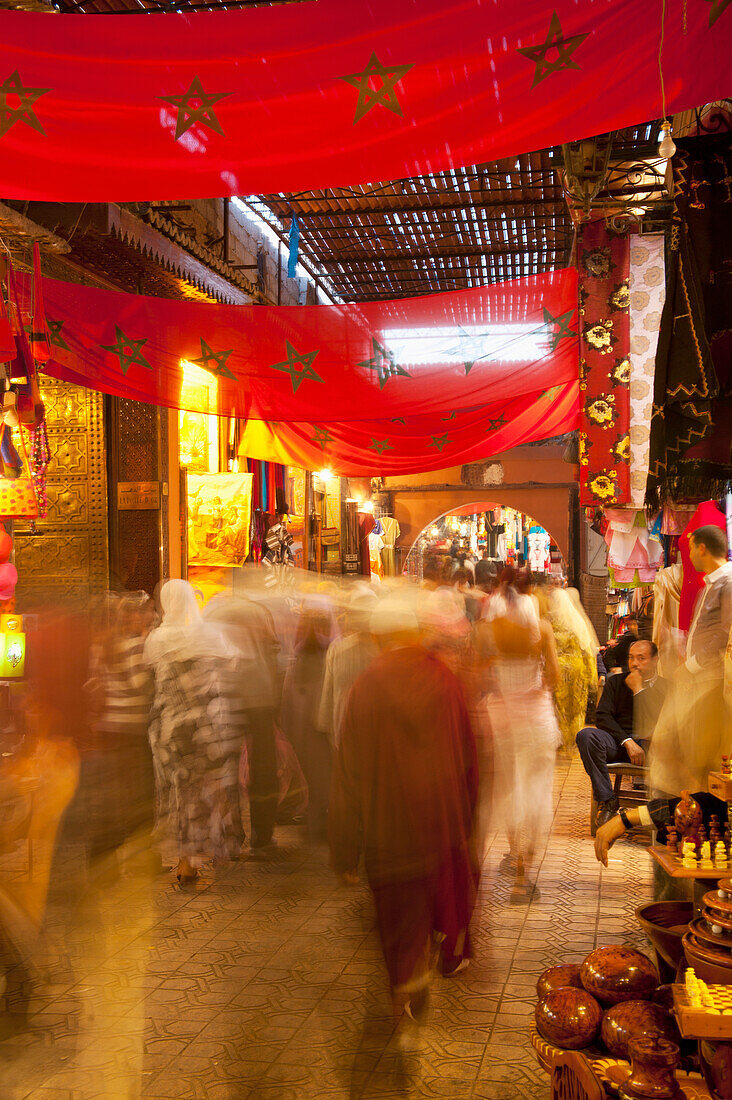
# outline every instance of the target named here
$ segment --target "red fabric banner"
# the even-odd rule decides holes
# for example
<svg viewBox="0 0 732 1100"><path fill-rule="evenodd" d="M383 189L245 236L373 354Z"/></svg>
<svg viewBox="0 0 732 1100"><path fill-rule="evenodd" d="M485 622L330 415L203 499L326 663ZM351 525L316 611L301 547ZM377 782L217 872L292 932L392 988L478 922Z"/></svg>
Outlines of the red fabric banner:
<svg viewBox="0 0 732 1100"><path fill-rule="evenodd" d="M729 58L732 53L732 17L727 0L536 0L374 0L356 7L341 0L322 0L239 11L82 17L0 11L0 194L10 198L97 201L189 198L313 189L404 177L498 159L658 118L662 111L659 53L663 30L662 62L668 115L721 98L729 93Z"/></svg>
<svg viewBox="0 0 732 1100"><path fill-rule="evenodd" d="M580 429L580 487L581 505L608 505L628 503L630 499L630 337L629 236L611 233L602 220L583 225L578 243L579 275L581 424Z"/></svg>
<svg viewBox="0 0 732 1100"><path fill-rule="evenodd" d="M199 411L182 390L182 361L190 361L217 379L218 413L273 424L276 434L308 452L308 458L324 455L345 472L430 469L484 457L518 444L578 428L578 379L575 269L565 270L469 290L387 302L306 307L234 306L185 302L114 292L44 278L43 289L52 356L44 368L49 375L126 398ZM252 457L283 460L258 444ZM20 279L25 306L30 306L30 280Z"/></svg>
<svg viewBox="0 0 732 1100"><path fill-rule="evenodd" d="M383 421L325 424L291 424L248 421L241 438L239 454L316 470L325 468L344 476L382 476L423 472L482 459L525 443L547 439L571 430L577 424L579 413L578 383L576 379L545 390L522 394L512 399L434 418L406 417Z"/></svg>

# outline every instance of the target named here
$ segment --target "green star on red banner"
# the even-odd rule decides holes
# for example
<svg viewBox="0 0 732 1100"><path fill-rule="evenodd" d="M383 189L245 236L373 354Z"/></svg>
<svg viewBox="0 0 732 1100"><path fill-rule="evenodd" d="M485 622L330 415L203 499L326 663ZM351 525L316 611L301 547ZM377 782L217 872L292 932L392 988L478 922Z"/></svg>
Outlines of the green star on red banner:
<svg viewBox="0 0 732 1100"><path fill-rule="evenodd" d="M435 447L441 452L448 443L451 441L447 432L441 436L431 436L431 442L427 447Z"/></svg>
<svg viewBox="0 0 732 1100"><path fill-rule="evenodd" d="M450 421L456 418L457 414L456 411L453 411L446 416L441 417L442 422Z"/></svg>
<svg viewBox="0 0 732 1100"><path fill-rule="evenodd" d="M396 423L404 425L406 422L404 417L399 417L395 418L392 418L391 421L392 423Z"/></svg>
<svg viewBox="0 0 732 1100"><path fill-rule="evenodd" d="M556 317L552 316L551 312L545 307L543 307L544 325L550 330L549 333L551 340L551 350L556 352L560 339L567 337L574 337L578 334L569 327L572 318L574 314L574 309L570 310ZM551 331L555 325L559 327L556 332Z"/></svg>
<svg viewBox="0 0 732 1100"><path fill-rule="evenodd" d="M280 371L289 374L293 390L295 394L303 381L308 380L324 383L323 378L314 371L312 364L319 352L318 350L307 353L298 353L289 341L285 339L287 357L284 361L270 365L270 369ZM302 370L297 369L298 364L302 365Z"/></svg>
<svg viewBox="0 0 732 1100"><path fill-rule="evenodd" d="M143 338L135 340L126 336L119 326L115 325L116 342L112 345L100 345L104 350L108 350L118 357L120 369L125 377L130 366L138 365L152 371L152 367L140 350L147 343L147 339Z"/></svg>
<svg viewBox="0 0 732 1100"><path fill-rule="evenodd" d="M373 51L365 69L361 72L346 75L337 78L351 84L359 93L353 123L356 124L366 113L379 104L396 114L403 117L403 113L393 86L399 82L413 66L412 64L389 66L382 65ZM381 79L380 87L373 87L371 82Z"/></svg>
<svg viewBox="0 0 732 1100"><path fill-rule="evenodd" d="M368 448L376 451L380 456L384 450L390 449L394 449L389 443L389 439L378 440L372 437L372 441Z"/></svg>
<svg viewBox="0 0 732 1100"><path fill-rule="evenodd" d="M40 97L48 92L49 88L24 87L17 69L0 84L0 138L17 122L23 122L45 137L45 132L32 107ZM19 101L18 106L10 106L9 97Z"/></svg>
<svg viewBox="0 0 732 1100"><path fill-rule="evenodd" d="M497 431L506 424L505 417L502 415L496 418L489 418L487 430L488 432Z"/></svg>
<svg viewBox="0 0 732 1100"><path fill-rule="evenodd" d="M467 361L462 365L464 365L465 375L468 376L474 365L476 361Z"/></svg>
<svg viewBox="0 0 732 1100"><path fill-rule="evenodd" d="M705 2L713 4L712 5L709 18L709 27L711 27L720 17L732 1L732 0L705 0Z"/></svg>
<svg viewBox="0 0 732 1100"><path fill-rule="evenodd" d="M228 358L232 353L233 349L219 352L214 352L204 339L200 337L201 351L201 357L191 360L192 363L197 365L219 377L235 380L236 376L231 371L226 364Z"/></svg>
<svg viewBox="0 0 732 1100"><path fill-rule="evenodd" d="M330 435L327 428L320 428L316 426L315 429L315 434L312 438L312 442L320 446L323 451L328 443L332 442L334 437Z"/></svg>
<svg viewBox="0 0 732 1100"><path fill-rule="evenodd" d="M213 104L233 93L205 93L199 77L194 76L188 89L182 96L162 96L158 97L178 109L175 137L176 141L197 123L210 129L223 136L224 132L213 109Z"/></svg>
<svg viewBox="0 0 732 1100"><path fill-rule="evenodd" d="M64 322L55 320L47 316L47 325L49 333L49 339L51 344L58 347L66 350L70 350L68 345L62 334Z"/></svg>
<svg viewBox="0 0 732 1100"><path fill-rule="evenodd" d="M588 33L575 35L569 38L564 38L559 18L554 10L551 19L547 36L545 40L541 45L517 48L518 52L536 64L532 88L552 73L571 68L576 69L580 68L576 61L572 60L572 55L587 37ZM556 56L550 61L547 56L550 50L557 50Z"/></svg>
<svg viewBox="0 0 732 1100"><path fill-rule="evenodd" d="M378 373L380 389L382 390L391 377L401 376L411 378L407 370L396 363L393 353L382 346L376 339L372 337L373 355L369 360L359 361L356 365L365 367Z"/></svg>

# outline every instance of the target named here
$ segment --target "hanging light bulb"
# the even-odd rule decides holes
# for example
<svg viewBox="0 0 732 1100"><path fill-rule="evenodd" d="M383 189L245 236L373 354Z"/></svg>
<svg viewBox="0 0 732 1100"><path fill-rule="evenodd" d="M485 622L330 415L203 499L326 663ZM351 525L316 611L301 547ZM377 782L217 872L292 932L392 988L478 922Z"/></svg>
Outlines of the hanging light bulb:
<svg viewBox="0 0 732 1100"><path fill-rule="evenodd" d="M676 151L676 146L672 138L672 125L670 121L664 120L661 125L661 135L658 149L659 157L667 160L673 157Z"/></svg>

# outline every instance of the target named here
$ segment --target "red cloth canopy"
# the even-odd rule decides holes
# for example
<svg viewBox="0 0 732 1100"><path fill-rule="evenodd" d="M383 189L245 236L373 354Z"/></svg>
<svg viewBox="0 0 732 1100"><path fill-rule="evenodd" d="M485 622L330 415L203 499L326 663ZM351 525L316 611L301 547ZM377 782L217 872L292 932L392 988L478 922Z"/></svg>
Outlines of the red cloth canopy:
<svg viewBox="0 0 732 1100"><path fill-rule="evenodd" d="M183 393L181 360L192 362L217 379L218 413L248 420L249 455L293 462L309 466L329 464L343 472L418 471L481 458L521 443L569 431L578 427L577 275L573 268L466 291L376 303L290 307L196 303L126 294L48 279L42 280L52 356L44 368L49 375L127 398L197 411L200 407ZM30 305L30 280L19 279L25 306Z"/></svg>
<svg viewBox="0 0 732 1100"><path fill-rule="evenodd" d="M249 420L241 437L239 454L316 470L326 468L342 475L382 476L423 472L479 460L523 444L553 437L576 428L579 417L579 385L576 379L548 389L525 393L509 400L435 417L407 417L402 420L324 424L273 424Z"/></svg>
<svg viewBox="0 0 732 1100"><path fill-rule="evenodd" d="M527 0L373 0L356 6L339 0L320 0L240 11L78 17L8 11L0 12L0 194L10 198L91 201L167 199L305 190L411 176L510 156L657 118L662 113L659 46L668 115L722 98L730 92L729 59L732 54L732 10L721 0Z"/></svg>

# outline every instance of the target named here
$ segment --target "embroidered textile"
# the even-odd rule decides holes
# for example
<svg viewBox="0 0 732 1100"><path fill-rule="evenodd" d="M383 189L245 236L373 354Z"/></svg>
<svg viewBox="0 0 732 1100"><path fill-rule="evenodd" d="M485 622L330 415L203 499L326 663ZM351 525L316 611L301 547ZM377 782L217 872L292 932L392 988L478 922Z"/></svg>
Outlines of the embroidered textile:
<svg viewBox="0 0 732 1100"><path fill-rule="evenodd" d="M583 227L579 240L580 387L580 485L581 503L609 505L628 502L630 495L630 400L629 237L610 234L603 221L593 221Z"/></svg>

